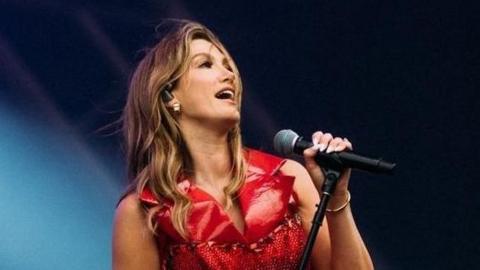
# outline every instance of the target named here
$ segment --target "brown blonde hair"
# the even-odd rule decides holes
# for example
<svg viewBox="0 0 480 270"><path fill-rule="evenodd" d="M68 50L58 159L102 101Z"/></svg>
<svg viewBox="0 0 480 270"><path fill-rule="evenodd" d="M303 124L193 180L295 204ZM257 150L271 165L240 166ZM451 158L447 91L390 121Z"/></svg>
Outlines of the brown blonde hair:
<svg viewBox="0 0 480 270"><path fill-rule="evenodd" d="M188 234L185 225L191 203L187 196L178 188L177 183L179 177L188 172L193 171L191 157L183 139L178 122L161 98L161 92L167 84L174 84L188 69L190 58L189 52L192 39L204 39L215 45L231 62L231 67L236 76L235 84L236 90L236 97L240 107L242 88L241 79L237 68L227 51L219 40L211 31L201 24L185 20L168 20L174 26L152 47L147 50L145 55L136 68L131 79L127 101L123 113L123 128L127 158L128 177L139 195L147 185L160 203L164 199L170 199L174 204L171 216L173 226L183 238L187 238ZM245 167L239 123L228 133L228 143L232 159L232 181L225 187L224 192L227 199L226 208L231 207L235 196L245 179ZM150 230L155 231L155 213L157 207L150 209L148 216Z"/></svg>

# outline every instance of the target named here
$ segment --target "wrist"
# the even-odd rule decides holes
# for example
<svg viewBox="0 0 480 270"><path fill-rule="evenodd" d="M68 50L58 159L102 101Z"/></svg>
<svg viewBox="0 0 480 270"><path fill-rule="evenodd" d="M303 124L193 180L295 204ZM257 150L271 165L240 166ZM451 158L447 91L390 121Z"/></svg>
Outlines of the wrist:
<svg viewBox="0 0 480 270"><path fill-rule="evenodd" d="M327 212L332 213L340 212L341 211L345 209L350 203L351 197L350 193L347 189L346 191L339 193L335 192L335 193L330 199L329 204L328 202Z"/></svg>
<svg viewBox="0 0 480 270"><path fill-rule="evenodd" d="M343 201L346 197L347 199L348 193L349 195L349 190L347 189L343 190L343 189L341 190L334 190L336 191L332 194L331 199L337 199L341 201Z"/></svg>

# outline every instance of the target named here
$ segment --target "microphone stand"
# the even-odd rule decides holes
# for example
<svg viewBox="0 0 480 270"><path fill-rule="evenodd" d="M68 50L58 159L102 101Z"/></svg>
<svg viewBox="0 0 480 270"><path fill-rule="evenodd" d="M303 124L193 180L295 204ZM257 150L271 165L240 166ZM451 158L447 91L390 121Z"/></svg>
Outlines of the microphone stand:
<svg viewBox="0 0 480 270"><path fill-rule="evenodd" d="M325 215L328 203L331 197L335 190L338 180L340 176L340 170L337 166L338 169L324 169L325 179L322 189L322 194L321 198L320 203L316 205L317 209L312 222L312 225L304 251L302 256L300 265L299 269L302 270L306 269L316 237L318 233L319 229L322 225Z"/></svg>

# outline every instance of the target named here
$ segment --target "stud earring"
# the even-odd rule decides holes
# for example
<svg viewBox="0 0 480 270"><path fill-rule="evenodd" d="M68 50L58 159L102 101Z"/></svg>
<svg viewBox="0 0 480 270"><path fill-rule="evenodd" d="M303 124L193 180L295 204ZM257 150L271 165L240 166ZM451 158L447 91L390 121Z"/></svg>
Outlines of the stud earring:
<svg viewBox="0 0 480 270"><path fill-rule="evenodd" d="M173 111L176 113L180 113L181 109L181 107L180 103L177 102L173 104Z"/></svg>

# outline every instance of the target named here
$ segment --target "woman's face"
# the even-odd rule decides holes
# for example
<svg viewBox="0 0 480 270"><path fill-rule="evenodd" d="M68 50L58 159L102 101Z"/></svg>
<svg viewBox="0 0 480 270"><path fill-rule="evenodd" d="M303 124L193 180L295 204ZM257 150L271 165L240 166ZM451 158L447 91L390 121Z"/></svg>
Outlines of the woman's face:
<svg viewBox="0 0 480 270"><path fill-rule="evenodd" d="M207 40L201 39L194 39L190 46L190 61L187 71L180 78L173 94L181 105L180 122L193 121L204 124L225 125L232 127L241 119L235 94L238 89L235 89L235 80L237 79L231 68L231 60L227 58L217 47Z"/></svg>

